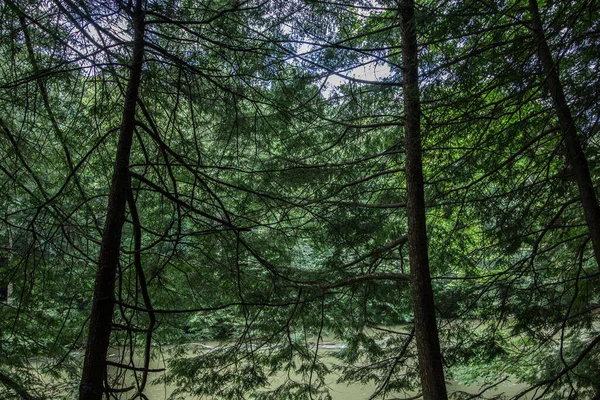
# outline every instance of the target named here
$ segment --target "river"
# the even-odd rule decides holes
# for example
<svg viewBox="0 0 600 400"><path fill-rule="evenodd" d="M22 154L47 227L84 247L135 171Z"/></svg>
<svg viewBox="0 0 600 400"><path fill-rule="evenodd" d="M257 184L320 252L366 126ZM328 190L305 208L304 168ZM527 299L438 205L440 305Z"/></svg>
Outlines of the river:
<svg viewBox="0 0 600 400"><path fill-rule="evenodd" d="M363 384L357 383L348 385L343 383L336 383L337 377L334 373L325 378L332 400L367 400L378 388L372 383ZM149 374L150 382L144 392L151 400L167 399L176 387L168 384L155 384L151 382L167 372L157 372ZM487 398L503 394L508 397L514 396L527 386L508 379L485 393ZM478 393L482 390L481 385L464 386L453 382L448 382L448 393L463 391L472 394ZM167 350L150 362L150 369L163 369L169 357ZM210 349L221 344L216 342L208 342L200 344L189 344L190 349L183 356L193 356L195 347ZM271 378L270 383L273 388L279 386L284 380L284 372ZM390 393L387 398L406 398L416 395L416 393ZM332 356L330 357L325 356L323 361L330 366L339 361ZM332 351L333 346L329 345L319 352ZM131 393L121 395L120 399L124 400L131 397ZM112 359L116 361L117 353L112 351ZM137 358L136 365L140 367L143 363ZM214 400L209 397L202 397L206 400ZM129 376L129 383L134 380ZM523 399L528 399L527 395Z"/></svg>

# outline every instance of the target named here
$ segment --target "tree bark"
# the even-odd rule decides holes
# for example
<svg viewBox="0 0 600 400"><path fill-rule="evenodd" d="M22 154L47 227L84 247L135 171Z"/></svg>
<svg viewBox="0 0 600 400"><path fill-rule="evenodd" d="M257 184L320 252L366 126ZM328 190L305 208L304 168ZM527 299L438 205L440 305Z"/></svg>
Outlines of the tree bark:
<svg viewBox="0 0 600 400"><path fill-rule="evenodd" d="M122 230L125 219L127 195L130 186L129 177L129 162L135 123L135 115L143 64L145 15L142 9L142 0L136 0L133 16L134 42L130 76L126 92L118 145L107 210L106 221L104 228L96 278L83 371L79 391L80 400L100 400L107 389L103 384L107 377L106 357L111 334L116 274L119 261Z"/></svg>
<svg viewBox="0 0 600 400"><path fill-rule="evenodd" d="M5 283L7 284L0 284L0 302L7 302L8 298L8 282ZM4 269L7 269L9 262L9 258L6 256L0 255L0 272L5 273ZM8 276L8 274L5 275ZM1 331L0 334L1 336Z"/></svg>
<svg viewBox="0 0 600 400"><path fill-rule="evenodd" d="M424 184L422 166L422 151L420 133L420 100L418 70L418 51L414 13L414 0L401 0L400 7L402 26L402 51L404 75L403 89L404 93L404 121L405 140L408 228L409 255L416 341L421 382L424 400L440 400L447 399L447 395L435 313L434 300L429 267L424 194Z"/></svg>
<svg viewBox="0 0 600 400"><path fill-rule="evenodd" d="M537 47L537 55L545 75L545 84L551 95L559 123L562 136L565 145L568 162L572 169L578 188L580 200L582 205L591 240L595 258L600 269L600 208L592 181L588 163L578 138L577 129L568 104L566 100L557 65L554 60L545 37L537 0L529 0L529 9L532 17L531 26L534 41Z"/></svg>
<svg viewBox="0 0 600 400"><path fill-rule="evenodd" d="M8 269L10 262L11 258L11 254L13 250L13 241L11 233L9 229L8 234L8 240L7 247L2 250L6 252L6 254L0 254L0 271L7 277L7 279L4 285L0 287L0 302L4 302L11 306L12 302L12 282L8 278L10 275ZM2 333L0 330L0 341L1 343Z"/></svg>

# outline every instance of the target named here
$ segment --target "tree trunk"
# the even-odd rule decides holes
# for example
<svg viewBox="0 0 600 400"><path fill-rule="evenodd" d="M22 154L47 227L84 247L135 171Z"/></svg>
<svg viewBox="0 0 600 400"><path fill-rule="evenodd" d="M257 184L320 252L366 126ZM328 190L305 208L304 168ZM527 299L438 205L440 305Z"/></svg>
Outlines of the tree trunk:
<svg viewBox="0 0 600 400"><path fill-rule="evenodd" d="M433 293L429 268L422 163L422 152L420 134L420 96L418 82L418 51L414 13L414 0L402 0L400 7L402 26L402 51L404 75L403 88L404 92L405 138L407 196L409 252L416 341L421 382L424 400L440 400L447 399L447 395L436 321Z"/></svg>
<svg viewBox="0 0 600 400"><path fill-rule="evenodd" d="M537 54L545 75L545 84L551 95L565 145L568 162L572 169L578 188L580 198L589 232L596 261L600 269L600 210L591 177L587 160L577 136L577 129L567 102L559 75L558 67L553 58L545 36L537 2L537 0L529 0L529 8L532 18L531 25L534 41L537 47Z"/></svg>
<svg viewBox="0 0 600 400"><path fill-rule="evenodd" d="M8 270L11 258L11 254L13 250L13 241L11 232L9 229L8 234L8 246L4 249L5 253L0 255L0 270L7 278L7 280L4 285L0 287L0 302L4 302L11 306L12 302L12 283L8 278L11 274ZM3 333L0 331L0 340Z"/></svg>
<svg viewBox="0 0 600 400"><path fill-rule="evenodd" d="M0 302L7 302L8 300L8 290L9 284L7 280L6 284L0 284ZM8 268L9 260L8 256L0 255L0 272L5 273L7 277L8 275L9 274L4 271Z"/></svg>
<svg viewBox="0 0 600 400"><path fill-rule="evenodd" d="M107 389L104 385L107 375L106 357L111 333L116 273L119 261L122 228L125 220L125 213L129 181L129 162L135 123L135 113L142 70L144 46L144 13L142 9L142 0L137 0L133 17L134 41L132 65L126 93L114 170L113 174L96 278L82 378L79 390L81 400L100 400Z"/></svg>

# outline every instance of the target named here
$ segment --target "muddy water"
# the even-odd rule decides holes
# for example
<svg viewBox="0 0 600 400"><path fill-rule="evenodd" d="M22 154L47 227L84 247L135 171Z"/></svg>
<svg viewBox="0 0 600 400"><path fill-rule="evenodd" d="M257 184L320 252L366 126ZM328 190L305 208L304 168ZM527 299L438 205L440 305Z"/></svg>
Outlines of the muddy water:
<svg viewBox="0 0 600 400"><path fill-rule="evenodd" d="M326 380L332 400L367 400L378 389L374 384L353 384L349 385L337 383L335 374L331 374ZM486 392L486 397L491 397L502 393L508 397L514 396L526 387L516 382L507 380L496 386L496 388ZM154 400L167 399L176 387L163 384L155 384L149 383L144 392L150 399ZM463 391L471 394L475 394L481 391L480 385L474 385L470 387L450 382L448 386L449 393L459 391ZM150 366L151 369L161 369L165 367L165 362L169 359L166 353L151 361ZM407 398L416 395L416 393L390 393L388 398ZM282 372L281 376L276 376L271 379L272 388L274 388L281 384L285 378ZM149 374L149 382L151 382L166 372L159 372ZM332 365L339 361L331 357L329 358L325 357L325 363ZM219 345L219 343L205 343L200 346L206 349ZM190 349L187 354L191 357L195 354L193 347L195 345L190 345ZM130 391L129 395L122 395L121 399L128 399L132 394ZM136 360L136 365L139 366L143 364L141 360ZM133 383L133 377L128 377L128 383ZM320 351L331 351L330 347ZM213 400L212 398L206 397L202 398L206 400ZM113 360L116 361L116 354L113 354ZM524 400L529 397L523 397Z"/></svg>

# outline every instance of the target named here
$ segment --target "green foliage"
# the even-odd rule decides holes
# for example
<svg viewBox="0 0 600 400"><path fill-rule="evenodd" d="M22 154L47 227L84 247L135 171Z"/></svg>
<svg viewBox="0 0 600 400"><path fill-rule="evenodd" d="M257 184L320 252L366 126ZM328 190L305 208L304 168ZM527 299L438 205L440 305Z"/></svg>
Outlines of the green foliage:
<svg viewBox="0 0 600 400"><path fill-rule="evenodd" d="M177 345L165 379L179 387L172 396L273 399L331 399L326 378L334 373L341 382L371 385L380 398L419 392L416 352L411 333L413 315L409 281L354 278L408 272L408 246L396 241L407 234L403 145L402 70L398 9L384 2L147 2L147 49L138 104L137 123L129 170L142 233L140 257L146 282L135 268L134 225L129 211L124 225L111 347L140 355L151 318L140 289L145 282L157 322L151 343ZM492 385L508 377L538 388L539 398L592 398L600 392L598 385L598 334L598 272L571 167L567 163L557 117L536 58L527 10L518 2L421 2L417 8L422 108L423 155L430 261L447 375L461 384ZM11 301L0 303L0 372L33 394L50 398L71 397L78 380L122 111L130 53L130 16L125 3L81 2L74 4L12 0L0 6L0 211L0 290L11 285ZM561 2L540 3L548 43L556 58L594 184L598 181L598 25L600 8L596 2ZM186 344L216 341L221 345L189 355ZM356 73L376 65L390 72L377 79ZM14 389L0 385L0 397L15 397ZM344 346L332 352L318 345ZM132 364L128 354L119 362Z"/></svg>

